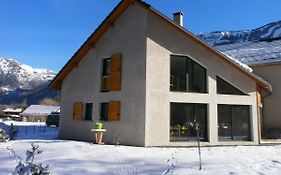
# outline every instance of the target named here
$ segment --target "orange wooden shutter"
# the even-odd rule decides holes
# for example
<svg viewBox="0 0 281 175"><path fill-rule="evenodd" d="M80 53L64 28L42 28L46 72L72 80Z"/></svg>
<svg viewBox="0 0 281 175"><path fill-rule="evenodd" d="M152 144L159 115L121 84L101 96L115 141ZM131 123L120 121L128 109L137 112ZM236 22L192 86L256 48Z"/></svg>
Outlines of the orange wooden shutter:
<svg viewBox="0 0 281 175"><path fill-rule="evenodd" d="M108 117L109 115L109 121L120 121L120 102L110 102L109 105L109 112Z"/></svg>
<svg viewBox="0 0 281 175"><path fill-rule="evenodd" d="M122 58L121 54L116 54L111 57L110 67L111 65L110 80L110 91L120 91L121 89L121 66Z"/></svg>
<svg viewBox="0 0 281 175"><path fill-rule="evenodd" d="M83 103L81 102L76 102L75 104L74 102L73 109L73 119L76 120L82 120L83 116Z"/></svg>

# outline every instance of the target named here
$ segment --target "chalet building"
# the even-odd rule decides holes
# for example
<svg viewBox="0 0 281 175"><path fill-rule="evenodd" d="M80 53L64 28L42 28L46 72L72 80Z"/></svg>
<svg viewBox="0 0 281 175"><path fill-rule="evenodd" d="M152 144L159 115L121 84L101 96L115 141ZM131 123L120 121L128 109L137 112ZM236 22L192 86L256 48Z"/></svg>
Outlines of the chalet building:
<svg viewBox="0 0 281 175"><path fill-rule="evenodd" d="M191 146L196 145L196 132L194 128L194 120L200 125L200 139L203 145L251 145L260 143L262 124L261 120L262 112L262 102L263 96L271 92L271 85L252 72L251 68L233 59L209 46L182 27L183 13L175 13L173 21L149 5L140 0L122 0L78 50L48 86L61 91L61 113L59 133L59 137L63 139L72 139L92 141L94 135L90 131L97 121L102 121L107 130L104 136L105 142L110 144L116 142L127 145L144 146Z"/></svg>
<svg viewBox="0 0 281 175"><path fill-rule="evenodd" d="M45 122L47 118L47 116L53 112L58 112L60 111L60 107L59 106L43 105L31 105L23 111L20 115L24 120L24 121L37 122Z"/></svg>

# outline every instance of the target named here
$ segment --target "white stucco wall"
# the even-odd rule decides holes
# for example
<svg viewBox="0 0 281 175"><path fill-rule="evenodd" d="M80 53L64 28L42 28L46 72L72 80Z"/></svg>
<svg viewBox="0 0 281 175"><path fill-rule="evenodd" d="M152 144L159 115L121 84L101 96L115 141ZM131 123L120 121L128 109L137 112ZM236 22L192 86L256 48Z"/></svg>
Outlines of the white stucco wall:
<svg viewBox="0 0 281 175"><path fill-rule="evenodd" d="M146 35L146 11L137 5L133 5L128 8L100 40L96 43L95 48L91 49L83 59L79 62L78 67L74 68L63 82L61 93L61 115L59 137L66 139L74 139L90 141L93 140L93 134L89 131L99 119L100 113L100 104L104 102L117 101L121 101L121 120L112 122L103 122L104 126L107 130L104 136L105 143L112 143L117 141L121 144L141 146L144 146L145 104L145 81ZM116 53L122 53L122 74L121 91L100 93L101 82L102 59L107 58ZM78 101L86 103L90 102L93 103L93 121L74 121L72 118L73 103Z"/></svg>
<svg viewBox="0 0 281 175"><path fill-rule="evenodd" d="M255 73L260 76L262 77L272 85L273 91L270 95L265 97L263 103L263 112L264 112L263 116L263 120L265 129L279 128L280 130L281 126L281 115L280 111L281 105L281 77L280 79L281 73L281 63L277 64L273 64L254 66L252 67Z"/></svg>
<svg viewBox="0 0 281 175"><path fill-rule="evenodd" d="M158 17L150 13L148 14L147 37L146 89L146 138L145 142L146 146L176 146L197 145L193 142L170 142L169 136L170 122L170 102L195 103L204 103L208 104L208 136L209 142L203 143L203 145L211 145L228 144L232 145L239 144L258 144L258 138L257 116L256 93L256 82L245 74L235 68L231 65L219 58L211 52L194 41L187 37L171 26L166 23ZM202 65L207 69L207 84L208 94L190 93L170 92L170 54L175 54L186 55L192 58ZM217 115L217 104L236 104L251 105L251 121L250 119L251 127L252 141L248 142L218 142ZM218 95L216 92L216 78L217 74L245 92L250 96L228 95Z"/></svg>

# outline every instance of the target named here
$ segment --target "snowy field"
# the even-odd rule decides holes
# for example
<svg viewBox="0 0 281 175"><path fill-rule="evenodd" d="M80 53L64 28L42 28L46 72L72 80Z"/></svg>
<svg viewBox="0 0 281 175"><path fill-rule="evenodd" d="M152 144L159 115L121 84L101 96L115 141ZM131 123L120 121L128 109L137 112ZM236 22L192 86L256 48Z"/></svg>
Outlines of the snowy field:
<svg viewBox="0 0 281 175"><path fill-rule="evenodd" d="M31 148L30 143L38 144L44 152L36 157L36 162L41 162L46 165L50 165L50 170L52 174L67 175L75 175L79 174L84 175L92 174L99 175L127 175L142 174L149 175L176 174L180 175L191 174L260 174L276 174L280 174L281 170L281 145L265 146L246 146L224 147L206 147L202 148L202 171L198 170L198 155L197 148L146 148L123 146L101 145L95 145L91 143L74 141L57 140L57 128L48 128L43 132L38 134L41 138L35 137L32 131L30 134L31 140L26 135L23 139L19 137L19 140L4 143L0 143L0 174L6 175L12 172L17 163L15 159L11 155L6 147L13 148L20 157L25 158L25 150Z"/></svg>

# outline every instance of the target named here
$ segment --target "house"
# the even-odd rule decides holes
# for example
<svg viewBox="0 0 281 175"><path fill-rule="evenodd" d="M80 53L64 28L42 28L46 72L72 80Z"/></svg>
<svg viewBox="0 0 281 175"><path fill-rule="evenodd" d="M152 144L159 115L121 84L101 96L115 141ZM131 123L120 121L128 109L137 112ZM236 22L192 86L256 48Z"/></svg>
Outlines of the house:
<svg viewBox="0 0 281 175"><path fill-rule="evenodd" d="M59 133L59 138L92 141L93 135L90 130L94 127L94 123L101 120L107 130L104 137L106 143L113 143L118 142L125 145L146 146L196 146L196 132L194 128L194 121L200 125L200 139L203 145L249 145L258 144L260 140L261 116L261 109L263 96L271 92L271 85L261 78L253 73L249 67L214 49L206 44L182 27L183 13L174 13L174 20L170 19L145 2L137 0L124 0L119 3L94 32L77 51L48 86L61 91L61 113Z"/></svg>
<svg viewBox="0 0 281 175"><path fill-rule="evenodd" d="M262 135L264 139L280 137L281 131L281 115L280 111L281 101L281 83L280 79L281 71L281 38L276 38L274 39L242 43L230 44L223 46L217 46L216 48L222 52L226 53L238 60L246 64L252 68L254 73L264 78L271 84L273 88L273 92L266 94L263 103L263 115L261 120L262 124Z"/></svg>
<svg viewBox="0 0 281 175"><path fill-rule="evenodd" d="M24 110L21 108L7 108L3 110L3 113L6 115L18 115Z"/></svg>
<svg viewBox="0 0 281 175"><path fill-rule="evenodd" d="M59 106L41 105L31 105L27 108L21 113L20 114L24 120L28 121L37 122L37 121L44 122L46 121L47 116L53 112L58 112L60 111L60 107Z"/></svg>
<svg viewBox="0 0 281 175"><path fill-rule="evenodd" d="M3 110L4 115L10 117L14 120L21 120L21 118L19 114L24 110L21 108L7 108Z"/></svg>

